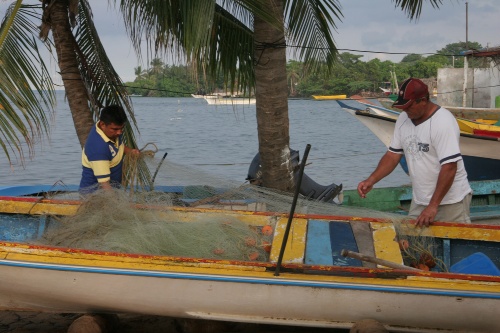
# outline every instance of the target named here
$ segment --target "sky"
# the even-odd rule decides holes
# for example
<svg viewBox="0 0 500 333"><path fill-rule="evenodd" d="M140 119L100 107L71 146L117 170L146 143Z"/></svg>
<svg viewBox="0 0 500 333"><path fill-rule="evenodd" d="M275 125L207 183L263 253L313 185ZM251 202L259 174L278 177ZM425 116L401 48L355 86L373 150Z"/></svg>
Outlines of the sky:
<svg viewBox="0 0 500 333"><path fill-rule="evenodd" d="M340 51L363 55L363 62L376 58L398 62L407 54L412 53L427 55L443 48L448 44L468 41L480 43L483 47L500 46L500 4L498 0L443 0L439 9L433 9L428 0L425 1L420 19L411 21L400 9L396 9L392 0L340 0L343 16L342 21L337 23L337 29L334 33L334 39ZM120 15L104 0L89 0L94 14L94 21L105 49L114 67L124 82L135 80L134 68L140 65L144 68L148 67L146 61L139 62L126 34ZM0 14L2 19L6 8L12 2L8 0L0 0ZM406 53L398 55L379 53L360 53L347 50L359 50L379 52ZM468 15L468 23L466 26L466 11Z"/></svg>

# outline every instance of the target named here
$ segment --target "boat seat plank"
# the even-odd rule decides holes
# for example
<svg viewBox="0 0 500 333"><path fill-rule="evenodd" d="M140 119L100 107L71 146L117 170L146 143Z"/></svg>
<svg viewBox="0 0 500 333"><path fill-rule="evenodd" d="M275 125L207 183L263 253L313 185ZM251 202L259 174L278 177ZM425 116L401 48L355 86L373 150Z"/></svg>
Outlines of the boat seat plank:
<svg viewBox="0 0 500 333"><path fill-rule="evenodd" d="M373 245L373 236L371 228L369 224L364 222L358 221L351 221L350 224L360 253L370 256L375 257L375 251ZM374 263L368 262L363 262L363 267L375 268L378 266Z"/></svg>
<svg viewBox="0 0 500 333"><path fill-rule="evenodd" d="M325 223L320 221L310 220L308 226L306 251L305 260L305 264L316 265L333 265L332 250L331 246L330 237L329 223Z"/></svg>
<svg viewBox="0 0 500 333"><path fill-rule="evenodd" d="M381 259L391 261L398 264L403 264L403 259L400 251L398 242L396 240L396 232L393 224L388 223L370 222L371 227L373 230L373 235L374 241L373 241L375 252L376 253L375 257Z"/></svg>
<svg viewBox="0 0 500 333"><path fill-rule="evenodd" d="M343 257L340 253L344 249L357 252L358 250L352 229L349 223L336 221L331 221L327 223L323 221L314 220L310 220L308 227L305 264L314 265L324 265L347 266L362 266L361 262L356 259Z"/></svg>
<svg viewBox="0 0 500 333"><path fill-rule="evenodd" d="M308 223L308 219L294 218L292 222L288 237L287 243L282 261L284 263L304 263L304 259L307 227ZM275 263L278 261L280 251L286 229L288 218L279 218L276 223L270 255L270 262Z"/></svg>
<svg viewBox="0 0 500 333"><path fill-rule="evenodd" d="M350 223L335 221L329 221L330 230L330 234L332 249L333 264L340 266L362 266L362 262L360 260L348 257L345 257L341 255L342 250L345 249L350 251L359 252L359 251Z"/></svg>

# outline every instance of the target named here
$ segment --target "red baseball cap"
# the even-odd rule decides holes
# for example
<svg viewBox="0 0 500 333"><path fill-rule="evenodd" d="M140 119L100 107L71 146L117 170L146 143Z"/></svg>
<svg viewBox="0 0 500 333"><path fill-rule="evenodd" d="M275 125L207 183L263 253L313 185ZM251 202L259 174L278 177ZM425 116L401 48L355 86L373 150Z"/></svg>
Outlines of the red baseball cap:
<svg viewBox="0 0 500 333"><path fill-rule="evenodd" d="M413 78L408 78L401 86L398 94L398 98L392 106L399 109L405 109L409 106L411 101L414 100L425 97L429 94L428 86L423 82L419 79Z"/></svg>

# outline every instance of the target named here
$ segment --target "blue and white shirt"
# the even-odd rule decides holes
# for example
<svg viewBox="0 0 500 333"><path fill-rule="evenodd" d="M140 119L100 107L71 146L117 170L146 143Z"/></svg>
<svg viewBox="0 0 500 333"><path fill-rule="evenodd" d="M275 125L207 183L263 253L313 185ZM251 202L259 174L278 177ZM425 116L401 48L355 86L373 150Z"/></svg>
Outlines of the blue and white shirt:
<svg viewBox="0 0 500 333"><path fill-rule="evenodd" d="M115 142L110 140L96 124L91 130L89 134L82 153L82 164L83 168L80 186L80 190L85 189L95 189L97 184L109 181L112 185L119 186L122 180L122 165L125 148L121 134Z"/></svg>

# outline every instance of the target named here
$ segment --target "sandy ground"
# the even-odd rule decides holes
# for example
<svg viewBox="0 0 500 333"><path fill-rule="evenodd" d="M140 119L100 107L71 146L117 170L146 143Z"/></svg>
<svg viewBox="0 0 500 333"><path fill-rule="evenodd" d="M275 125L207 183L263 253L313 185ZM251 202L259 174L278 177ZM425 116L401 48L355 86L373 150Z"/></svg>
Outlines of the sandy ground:
<svg viewBox="0 0 500 333"><path fill-rule="evenodd" d="M177 320L169 317L151 316L128 314L122 314L117 316L118 320L114 322L114 328L113 332L126 333L221 333L251 332L260 333L282 332L321 333L347 333L349 330L309 328L286 326L263 325L251 324L227 323L204 321L197 321ZM0 333L66 333L73 322L81 316L81 314L59 314L35 312L26 312L0 311Z"/></svg>

